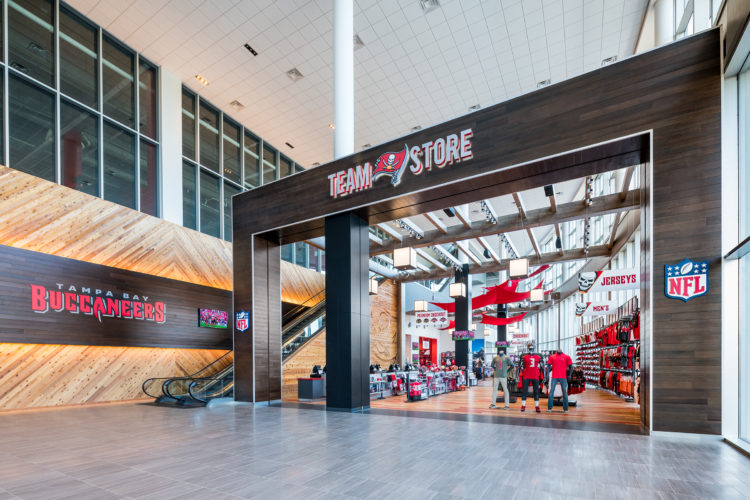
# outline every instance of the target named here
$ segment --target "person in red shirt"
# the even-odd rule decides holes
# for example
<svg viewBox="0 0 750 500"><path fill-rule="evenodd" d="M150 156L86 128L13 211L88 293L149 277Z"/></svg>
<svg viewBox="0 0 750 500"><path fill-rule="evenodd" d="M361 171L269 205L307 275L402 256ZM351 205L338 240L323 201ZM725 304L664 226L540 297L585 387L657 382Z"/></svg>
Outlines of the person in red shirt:
<svg viewBox="0 0 750 500"><path fill-rule="evenodd" d="M554 392L558 383L561 385L563 396L563 408L565 413L568 413L568 385L567 380L572 370L573 363L571 358L566 354L558 350L548 358L548 364L551 368L549 396L548 401L548 412L552 412Z"/></svg>
<svg viewBox="0 0 750 500"><path fill-rule="evenodd" d="M536 411L538 413L540 412L539 403L540 371L539 367L541 363L541 358L538 354L530 353L522 357L522 371L521 375L522 379L522 404L521 411L525 413L526 399L528 392L529 385L532 384Z"/></svg>

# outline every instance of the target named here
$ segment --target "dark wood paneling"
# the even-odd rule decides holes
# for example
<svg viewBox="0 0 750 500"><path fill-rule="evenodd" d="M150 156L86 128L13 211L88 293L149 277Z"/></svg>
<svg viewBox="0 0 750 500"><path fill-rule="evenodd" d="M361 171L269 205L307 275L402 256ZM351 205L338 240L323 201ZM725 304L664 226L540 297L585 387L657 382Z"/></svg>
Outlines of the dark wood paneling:
<svg viewBox="0 0 750 500"><path fill-rule="evenodd" d="M231 293L227 291L75 260L0 245L0 342L12 343L61 344L103 346L135 346L231 349L230 329L198 328L198 308L223 309L231 316ZM132 300L134 293L140 297L136 302L153 306L160 301L165 306L164 323L142 319L119 317L102 317L100 321L94 314L74 313L49 309L44 313L32 312L32 285L42 286L51 294L64 291L76 296L80 294L96 297L99 289L103 298L109 290L117 300L127 294ZM83 293L82 286L91 289L90 293ZM78 292L69 291L72 285Z"/></svg>
<svg viewBox="0 0 750 500"><path fill-rule="evenodd" d="M720 433L721 233L720 146L721 76L719 30L711 30L436 126L239 195L234 200L235 242L259 232L281 241L321 234L324 216L352 210L370 222L388 217L419 212L453 204L457 200L479 199L517 189L525 189L587 175L587 168L577 167L590 162L603 171L623 166L622 158L607 165L598 145L613 148L612 156L632 154L628 162L652 161L650 186L653 203L646 207L651 222L649 251L653 268L647 267L644 279L653 289L653 303L647 304L654 320L645 328L652 333L653 351L648 353L644 375L653 374L651 422L655 430ZM473 130L473 160L416 176L407 171L397 188L386 181L377 181L372 189L334 200L329 197L329 174L366 162L374 162L380 154L457 132L470 126ZM678 262L686 257L710 261L710 293L685 303L663 297L663 265ZM578 150L576 166L565 168L551 157ZM686 313L699 313L705 320L690 322L675 321ZM642 147L628 148L627 136L636 136ZM643 147L644 136L652 139L651 157ZM491 193L482 187L495 185Z"/></svg>

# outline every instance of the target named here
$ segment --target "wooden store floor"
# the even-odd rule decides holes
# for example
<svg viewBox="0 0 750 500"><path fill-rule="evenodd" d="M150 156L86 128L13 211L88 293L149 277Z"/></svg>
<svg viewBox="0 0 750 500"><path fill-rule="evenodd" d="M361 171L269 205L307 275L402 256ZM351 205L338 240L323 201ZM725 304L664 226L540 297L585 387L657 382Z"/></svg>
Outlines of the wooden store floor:
<svg viewBox="0 0 750 500"><path fill-rule="evenodd" d="M582 393L570 397L578 401L577 407L570 406L568 414L563 414L561 406L554 406L552 414L547 412L547 399L540 398L541 413L537 414L534 409L533 397L527 398L527 412L520 412L522 398L518 397L509 410L502 409L503 403L497 403L498 409L490 409L491 379L479 382L479 385L463 391L445 394L417 402L406 402L406 396L389 397L381 400L372 399L370 413L415 417L502 423L532 426L640 434L644 432L641 426L639 405L627 401L607 391L599 389L587 389ZM297 403L290 399L290 405L322 408L326 401Z"/></svg>

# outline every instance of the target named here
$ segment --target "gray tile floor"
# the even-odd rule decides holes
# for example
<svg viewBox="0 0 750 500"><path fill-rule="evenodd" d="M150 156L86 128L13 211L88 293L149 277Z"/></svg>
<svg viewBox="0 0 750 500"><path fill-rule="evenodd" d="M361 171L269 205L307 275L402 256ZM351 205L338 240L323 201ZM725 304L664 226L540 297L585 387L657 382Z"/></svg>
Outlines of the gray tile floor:
<svg viewBox="0 0 750 500"><path fill-rule="evenodd" d="M235 406L206 409L178 409L141 405L118 405L0 415L0 498L54 499L151 498L155 499L292 498L369 498L421 500L436 498L531 498L535 500L546 498L750 498L750 460L719 440L652 437L471 422L327 412L294 408Z"/></svg>

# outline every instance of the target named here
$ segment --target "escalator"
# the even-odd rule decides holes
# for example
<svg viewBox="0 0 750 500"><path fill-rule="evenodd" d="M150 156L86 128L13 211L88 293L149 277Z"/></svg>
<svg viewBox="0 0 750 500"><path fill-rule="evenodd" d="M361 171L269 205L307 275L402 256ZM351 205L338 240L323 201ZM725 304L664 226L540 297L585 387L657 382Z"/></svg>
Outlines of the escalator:
<svg viewBox="0 0 750 500"><path fill-rule="evenodd" d="M216 360L200 370L188 376L159 378L150 378L142 384L142 391L155 399L155 403L175 406L207 406L210 401L222 398L233 398L233 352L229 351ZM282 317L282 365L310 341L325 331L325 291L323 290L285 313Z"/></svg>

